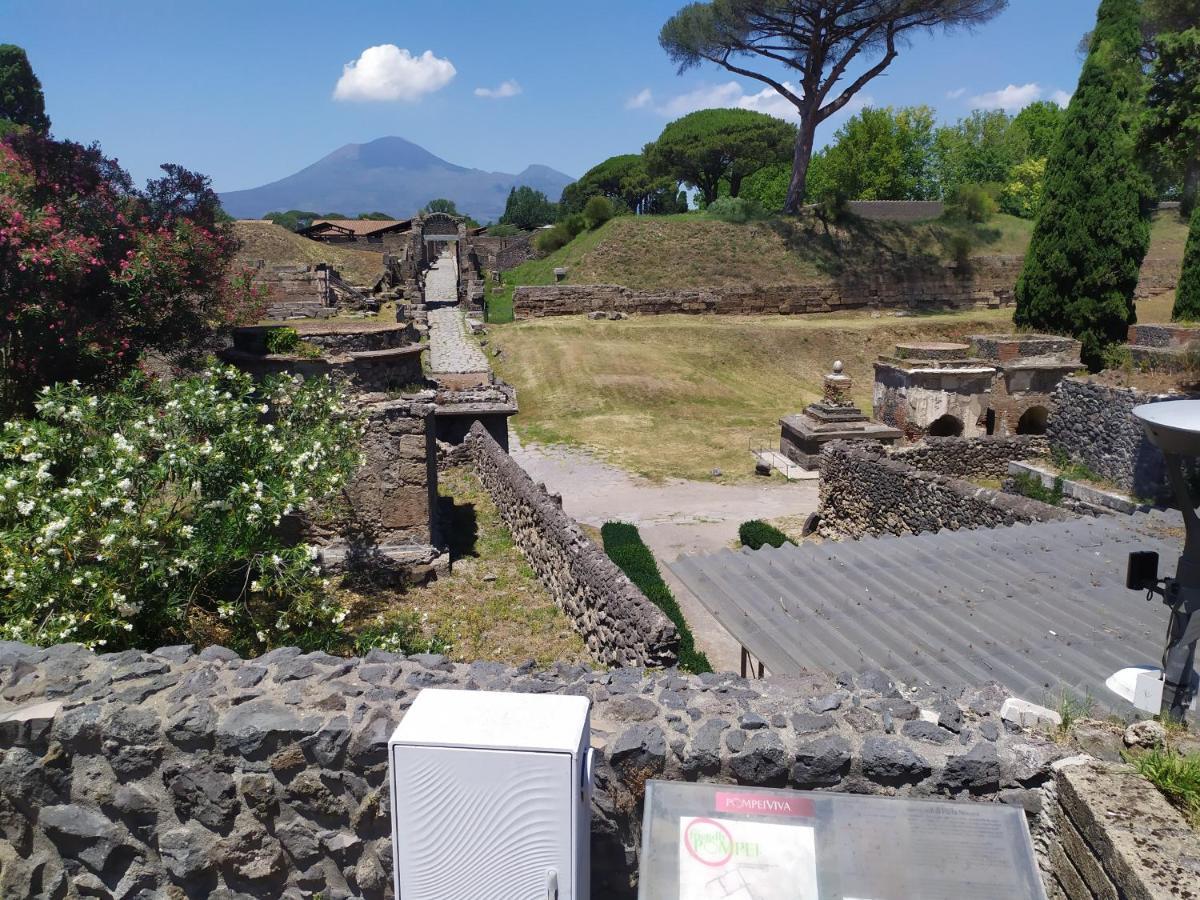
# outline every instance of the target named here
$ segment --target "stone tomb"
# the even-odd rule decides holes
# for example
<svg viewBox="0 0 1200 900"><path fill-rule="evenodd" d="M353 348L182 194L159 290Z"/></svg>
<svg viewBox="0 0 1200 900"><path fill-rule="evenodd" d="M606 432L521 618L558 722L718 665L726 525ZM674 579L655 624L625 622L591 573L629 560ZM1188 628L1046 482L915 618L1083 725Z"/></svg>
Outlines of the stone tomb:
<svg viewBox="0 0 1200 900"><path fill-rule="evenodd" d="M821 402L810 404L803 412L781 419L780 453L807 470L819 468L821 448L826 443L838 440L869 440L891 445L902 436L898 429L868 419L853 403L850 397L852 379L844 374L842 363L838 361L833 364L833 372L824 377L824 390Z"/></svg>
<svg viewBox="0 0 1200 900"><path fill-rule="evenodd" d="M1053 405L1052 394L1060 381L1080 367L1080 343L1072 339L1046 335L981 335L971 338L971 343L917 342L897 344L894 356L882 356L875 364L873 407L875 418L900 430L907 441L917 441L926 437L1043 434Z"/></svg>

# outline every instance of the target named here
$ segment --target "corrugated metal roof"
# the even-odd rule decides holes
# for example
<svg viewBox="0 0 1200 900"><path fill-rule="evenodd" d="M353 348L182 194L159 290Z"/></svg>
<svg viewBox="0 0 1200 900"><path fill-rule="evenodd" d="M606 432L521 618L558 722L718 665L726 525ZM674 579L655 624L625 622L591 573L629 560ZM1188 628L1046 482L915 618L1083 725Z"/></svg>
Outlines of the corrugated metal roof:
<svg viewBox="0 0 1200 900"><path fill-rule="evenodd" d="M1127 554L1136 548L1159 551L1162 575L1173 571L1180 551L1180 535L1168 531L1178 514L1127 517L1111 517L900 537L888 537L680 557L669 567L743 646L777 675L812 669L839 672L878 668L904 683L954 687L996 681L1034 703L1053 700L1063 689L1110 709L1128 708L1103 685L1106 678L1124 666L1159 663L1169 611L1157 598L1152 603L1123 587Z"/></svg>

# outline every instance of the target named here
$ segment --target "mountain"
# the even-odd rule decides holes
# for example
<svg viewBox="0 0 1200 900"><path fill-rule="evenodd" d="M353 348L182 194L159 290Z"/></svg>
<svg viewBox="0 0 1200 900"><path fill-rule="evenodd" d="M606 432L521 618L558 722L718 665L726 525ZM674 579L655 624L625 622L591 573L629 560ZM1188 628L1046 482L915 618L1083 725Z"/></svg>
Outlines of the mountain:
<svg viewBox="0 0 1200 900"><path fill-rule="evenodd" d="M350 216L379 210L400 217L410 216L434 198L452 199L460 211L482 222L496 221L503 213L507 196L512 187L526 185L545 193L552 200L557 201L564 187L575 179L544 165L531 165L517 175L468 168L449 163L421 147L400 137L385 137L363 144L347 144L299 172L257 188L221 193L223 208L235 218L258 218L270 211L296 209L321 213L336 212Z"/></svg>

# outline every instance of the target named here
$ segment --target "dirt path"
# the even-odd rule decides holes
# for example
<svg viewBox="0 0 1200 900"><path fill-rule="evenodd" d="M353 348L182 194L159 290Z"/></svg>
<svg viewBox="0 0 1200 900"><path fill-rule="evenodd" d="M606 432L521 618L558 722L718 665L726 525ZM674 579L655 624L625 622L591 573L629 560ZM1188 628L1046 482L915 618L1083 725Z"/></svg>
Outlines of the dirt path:
<svg viewBox="0 0 1200 900"><path fill-rule="evenodd" d="M774 480L732 485L675 479L655 483L593 458L586 452L558 446L524 445L513 434L511 456L538 482L543 482L551 492L562 494L564 510L579 522L599 528L607 521L618 520L635 524L656 557L663 576L677 598L700 648L718 670L737 670L740 662L739 646L665 566L679 555L726 548L736 541L738 525L747 520L806 515L816 509L818 497L816 482L788 483Z"/></svg>

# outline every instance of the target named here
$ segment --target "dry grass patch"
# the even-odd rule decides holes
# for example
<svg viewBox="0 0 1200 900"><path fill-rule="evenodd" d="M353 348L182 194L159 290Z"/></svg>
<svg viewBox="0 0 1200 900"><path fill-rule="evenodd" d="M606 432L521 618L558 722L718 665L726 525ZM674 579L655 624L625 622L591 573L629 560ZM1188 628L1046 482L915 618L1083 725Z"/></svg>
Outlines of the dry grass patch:
<svg viewBox="0 0 1200 900"><path fill-rule="evenodd" d="M265 220L241 220L234 223L234 231L241 244L235 261L242 266L254 266L257 260L265 260L268 266L331 264L349 283L371 285L383 274L382 252L347 249L311 240Z"/></svg>
<svg viewBox="0 0 1200 900"><path fill-rule="evenodd" d="M457 467L438 476L443 519L451 546L452 574L427 585L403 591L345 592L352 610L347 626L366 635L400 634L418 650L429 649L444 652L456 661L491 660L515 664L531 659L545 667L558 660L591 664L583 639L544 589L514 544L490 497L469 467Z"/></svg>
<svg viewBox="0 0 1200 900"><path fill-rule="evenodd" d="M749 441L777 445L779 417L799 411L820 396L823 378L834 359L842 359L855 382L854 397L863 409L870 411L874 358L901 340L962 338L973 333L1010 329L1012 310L982 310L902 318L843 314L788 317L736 317L652 316L613 322L574 317L546 318L493 329L489 338L505 352L497 364L501 375L518 388L522 412L513 422L521 436L544 443L563 443L587 448L605 460L647 477L709 478L712 468L722 469L726 478L752 477Z"/></svg>

